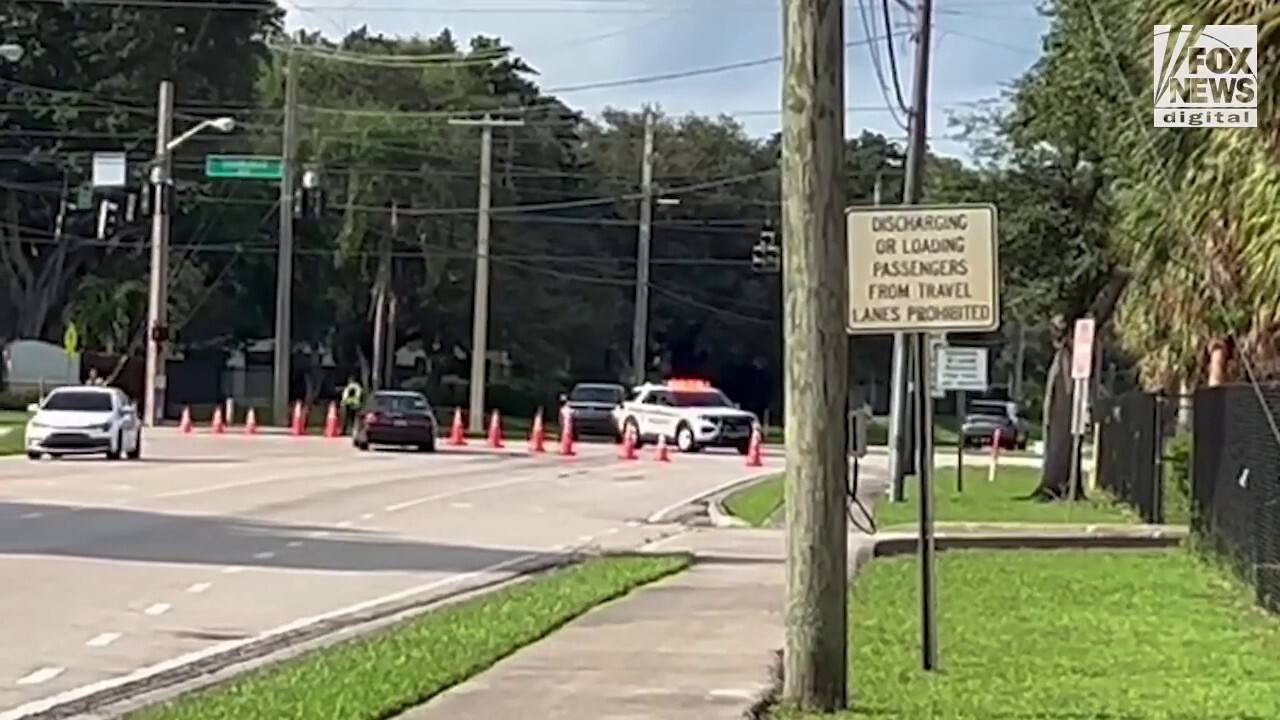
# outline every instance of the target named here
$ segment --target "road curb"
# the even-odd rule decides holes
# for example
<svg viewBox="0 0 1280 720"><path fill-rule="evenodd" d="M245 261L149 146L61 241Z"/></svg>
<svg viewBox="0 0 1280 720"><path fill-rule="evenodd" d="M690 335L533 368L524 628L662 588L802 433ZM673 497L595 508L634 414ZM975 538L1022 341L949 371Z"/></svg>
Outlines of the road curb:
<svg viewBox="0 0 1280 720"><path fill-rule="evenodd" d="M780 468L769 469L761 468L755 472L727 482L697 495L683 499L648 516L644 521L649 524L665 524L673 521L680 512L690 506L707 501L720 495L726 495L741 487L757 481L764 477L778 473ZM708 512L710 507L712 503L708 503Z"/></svg>
<svg viewBox="0 0 1280 720"><path fill-rule="evenodd" d="M724 506L724 502L729 496L765 481L777 474L775 471L767 474L755 476L748 481L718 492L708 500L707 509L709 519L712 525L718 528L751 528L750 524L734 515Z"/></svg>

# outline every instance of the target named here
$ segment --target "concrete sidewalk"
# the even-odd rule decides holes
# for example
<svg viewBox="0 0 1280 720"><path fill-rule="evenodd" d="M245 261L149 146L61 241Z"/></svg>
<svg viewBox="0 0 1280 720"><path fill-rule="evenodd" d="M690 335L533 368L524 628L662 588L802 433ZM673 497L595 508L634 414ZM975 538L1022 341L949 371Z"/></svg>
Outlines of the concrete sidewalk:
<svg viewBox="0 0 1280 720"><path fill-rule="evenodd" d="M648 546L653 550L694 552L700 559L691 569L592 611L543 640L512 655L485 672L402 716L399 720L474 720L478 718L554 718L560 720L738 720L772 685L773 656L783 643L783 540L781 532L765 530L706 530L682 534Z"/></svg>

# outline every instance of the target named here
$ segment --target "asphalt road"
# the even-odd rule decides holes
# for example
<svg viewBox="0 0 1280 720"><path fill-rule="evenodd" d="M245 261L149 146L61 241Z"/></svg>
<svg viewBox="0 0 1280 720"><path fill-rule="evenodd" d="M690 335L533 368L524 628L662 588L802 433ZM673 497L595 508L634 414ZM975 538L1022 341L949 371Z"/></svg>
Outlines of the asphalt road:
<svg viewBox="0 0 1280 720"><path fill-rule="evenodd" d="M585 546L632 547L655 535L646 518L753 472L736 453L674 454L671 464L655 463L651 447L636 461L621 461L615 446L581 444L578 457L529 456L521 443L504 452L472 447L429 455L403 452L356 453L347 441L275 436L182 436L160 430L147 435L144 460L136 462L0 459L0 660L0 720L15 720L51 705L278 633L386 602L429 597L499 578L530 558ZM780 458L768 457L765 470L780 468Z"/></svg>

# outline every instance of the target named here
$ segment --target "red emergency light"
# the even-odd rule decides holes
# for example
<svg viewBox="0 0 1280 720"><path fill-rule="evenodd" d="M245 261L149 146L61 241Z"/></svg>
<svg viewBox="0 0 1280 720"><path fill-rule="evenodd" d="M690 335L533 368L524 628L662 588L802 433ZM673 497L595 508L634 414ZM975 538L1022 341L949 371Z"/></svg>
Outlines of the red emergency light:
<svg viewBox="0 0 1280 720"><path fill-rule="evenodd" d="M708 381L695 379L667 379L664 384L670 389L676 391L688 391L707 390L712 387Z"/></svg>

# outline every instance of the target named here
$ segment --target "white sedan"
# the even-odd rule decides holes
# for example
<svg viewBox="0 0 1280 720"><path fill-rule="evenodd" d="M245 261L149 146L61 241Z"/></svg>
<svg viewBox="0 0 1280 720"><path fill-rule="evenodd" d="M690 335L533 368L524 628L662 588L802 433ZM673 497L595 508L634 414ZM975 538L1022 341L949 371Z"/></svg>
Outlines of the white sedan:
<svg viewBox="0 0 1280 720"><path fill-rule="evenodd" d="M124 392L116 388L100 386L71 386L54 389L41 404L32 404L28 409L33 415L26 427L25 446L29 459L37 460L46 454L50 456L105 454L109 459L137 459L141 457L142 431L136 407Z"/></svg>

